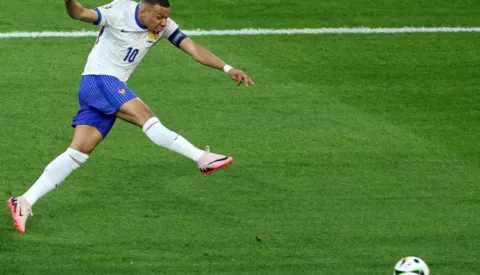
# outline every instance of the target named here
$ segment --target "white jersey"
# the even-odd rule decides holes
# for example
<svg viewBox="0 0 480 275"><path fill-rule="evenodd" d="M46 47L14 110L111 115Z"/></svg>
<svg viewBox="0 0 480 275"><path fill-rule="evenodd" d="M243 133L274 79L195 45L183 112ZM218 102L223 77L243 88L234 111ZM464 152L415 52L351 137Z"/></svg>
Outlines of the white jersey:
<svg viewBox="0 0 480 275"><path fill-rule="evenodd" d="M178 38L183 40L184 35L179 31L179 27L174 21L169 18L166 26L162 32L158 34L154 34L148 31L146 26L142 25L138 19L138 15L139 3L128 0L116 0L111 3L95 9L98 15L98 20L93 24L102 26L99 33L97 40L89 56L84 70L83 75L108 75L116 77L123 82L127 81L147 52L157 43L161 40L167 38L173 43ZM178 36L179 32L183 37Z"/></svg>

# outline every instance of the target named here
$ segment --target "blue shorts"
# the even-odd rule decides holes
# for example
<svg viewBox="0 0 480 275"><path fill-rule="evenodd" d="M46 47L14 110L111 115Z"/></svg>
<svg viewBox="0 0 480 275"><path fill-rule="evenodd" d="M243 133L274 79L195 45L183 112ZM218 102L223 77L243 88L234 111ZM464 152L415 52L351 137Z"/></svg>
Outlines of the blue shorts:
<svg viewBox="0 0 480 275"><path fill-rule="evenodd" d="M115 114L123 104L137 97L137 95L122 82L115 77L106 75L84 75L81 80L78 93L78 97L80 108L75 117L73 118L72 125L74 127L78 125L87 125L95 127L99 130L101 134L105 137L114 125L116 118Z"/></svg>

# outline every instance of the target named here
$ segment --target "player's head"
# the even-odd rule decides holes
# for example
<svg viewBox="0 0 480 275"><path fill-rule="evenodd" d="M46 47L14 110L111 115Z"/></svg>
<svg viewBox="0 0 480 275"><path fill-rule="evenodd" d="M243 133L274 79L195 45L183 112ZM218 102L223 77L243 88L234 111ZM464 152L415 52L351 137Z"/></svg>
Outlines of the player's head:
<svg viewBox="0 0 480 275"><path fill-rule="evenodd" d="M148 27L151 32L158 33L162 31L166 27L167 23L167 19L170 13L170 4L168 0L141 0L139 12L139 18L144 25Z"/></svg>

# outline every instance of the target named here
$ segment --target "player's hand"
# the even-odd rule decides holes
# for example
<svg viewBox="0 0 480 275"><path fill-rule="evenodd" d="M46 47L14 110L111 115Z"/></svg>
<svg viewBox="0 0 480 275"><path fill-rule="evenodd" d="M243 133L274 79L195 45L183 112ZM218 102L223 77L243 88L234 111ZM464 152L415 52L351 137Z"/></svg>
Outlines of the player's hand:
<svg viewBox="0 0 480 275"><path fill-rule="evenodd" d="M244 72L243 71L238 69L232 68L229 72L228 70L228 74L231 78L231 79L235 81L238 87L242 82L244 82L246 87L255 85L254 81Z"/></svg>

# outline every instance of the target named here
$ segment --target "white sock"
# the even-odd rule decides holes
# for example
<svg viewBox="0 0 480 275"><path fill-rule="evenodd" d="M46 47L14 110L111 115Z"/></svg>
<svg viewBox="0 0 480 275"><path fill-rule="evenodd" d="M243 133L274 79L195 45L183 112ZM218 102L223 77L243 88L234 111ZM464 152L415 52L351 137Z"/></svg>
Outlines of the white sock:
<svg viewBox="0 0 480 275"><path fill-rule="evenodd" d="M196 161L200 158L204 151L197 148L181 136L174 132L169 130L161 123L157 117L151 117L145 124L142 129L145 134L156 144L162 147L169 149L193 160Z"/></svg>
<svg viewBox="0 0 480 275"><path fill-rule="evenodd" d="M51 191L66 179L71 172L80 167L86 162L89 156L71 148L68 148L67 150L47 165L43 173L22 197L26 199L32 206L39 199Z"/></svg>

